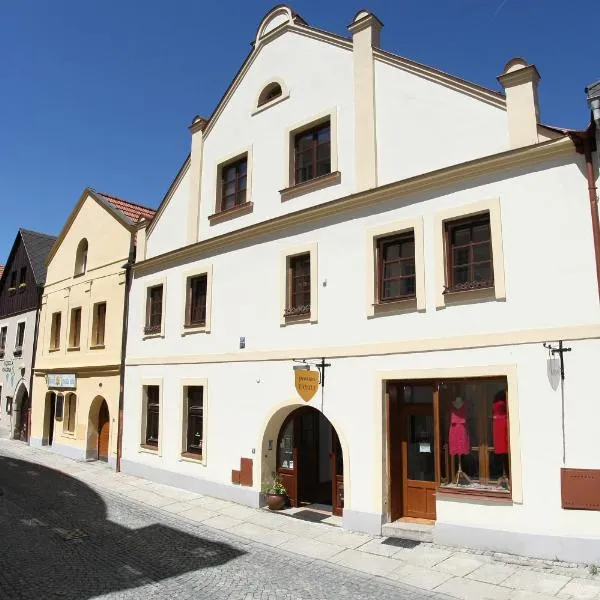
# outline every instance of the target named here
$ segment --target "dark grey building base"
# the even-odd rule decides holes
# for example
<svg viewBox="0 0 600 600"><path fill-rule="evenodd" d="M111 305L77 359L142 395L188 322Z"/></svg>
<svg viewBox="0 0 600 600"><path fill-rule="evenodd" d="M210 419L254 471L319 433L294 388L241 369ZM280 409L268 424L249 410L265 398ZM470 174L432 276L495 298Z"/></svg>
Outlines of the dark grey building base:
<svg viewBox="0 0 600 600"><path fill-rule="evenodd" d="M262 505L260 492L252 488L226 484L193 477L138 463L133 461L121 459L121 472L145 478L158 483L180 488L197 493L249 506L257 509Z"/></svg>
<svg viewBox="0 0 600 600"><path fill-rule="evenodd" d="M443 523L436 523L433 533L434 543L442 545L471 547L485 550L546 559L589 564L600 564L600 536L585 538L552 536L474 528Z"/></svg>

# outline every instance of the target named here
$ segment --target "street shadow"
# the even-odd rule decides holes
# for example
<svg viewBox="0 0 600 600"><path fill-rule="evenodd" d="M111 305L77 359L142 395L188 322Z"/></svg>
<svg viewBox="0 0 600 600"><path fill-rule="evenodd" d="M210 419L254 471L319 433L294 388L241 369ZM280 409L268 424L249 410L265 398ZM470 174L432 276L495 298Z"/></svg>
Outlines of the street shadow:
<svg viewBox="0 0 600 600"><path fill-rule="evenodd" d="M81 600L105 594L133 589L190 572L222 565L245 553L225 543L190 534L175 528L156 523L151 515L125 502L111 503L108 507L100 496L83 482L44 466L0 455L0 596L4 599L16 598L20 600L60 598L66 600Z"/></svg>

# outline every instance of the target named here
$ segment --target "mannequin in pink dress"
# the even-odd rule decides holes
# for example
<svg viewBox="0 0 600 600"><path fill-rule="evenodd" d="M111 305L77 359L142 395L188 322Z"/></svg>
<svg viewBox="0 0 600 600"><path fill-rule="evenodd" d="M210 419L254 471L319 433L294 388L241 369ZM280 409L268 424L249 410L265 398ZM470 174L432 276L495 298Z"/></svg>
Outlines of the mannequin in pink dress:
<svg viewBox="0 0 600 600"><path fill-rule="evenodd" d="M467 423L467 411L466 406L461 397L457 396L453 402L450 411L450 424L448 440L449 440L449 451L451 456L458 456L458 469L456 483L458 484L461 478L470 483L470 478L462 471L461 456L470 453L470 441Z"/></svg>

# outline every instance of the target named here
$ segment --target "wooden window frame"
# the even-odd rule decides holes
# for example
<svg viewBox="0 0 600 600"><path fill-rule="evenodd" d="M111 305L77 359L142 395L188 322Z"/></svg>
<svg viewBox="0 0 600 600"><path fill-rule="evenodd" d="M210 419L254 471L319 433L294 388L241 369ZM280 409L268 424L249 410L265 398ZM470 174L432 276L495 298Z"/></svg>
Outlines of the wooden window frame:
<svg viewBox="0 0 600 600"><path fill-rule="evenodd" d="M81 337L82 311L82 307L73 307L71 311L69 327L69 339L68 350L76 350L80 349Z"/></svg>
<svg viewBox="0 0 600 600"><path fill-rule="evenodd" d="M259 96L257 104L257 108L261 108L277 99L281 98L283 94L283 89L281 85L278 81L272 81L263 88Z"/></svg>
<svg viewBox="0 0 600 600"><path fill-rule="evenodd" d="M158 283L147 286L146 290L146 301L145 318L144 335L157 335L162 333L164 324L164 307L165 287L163 283ZM152 292L157 289L161 289L160 300L160 311L156 310L156 305L159 302L155 300L153 305ZM153 322L153 315L154 317L159 314L159 323Z"/></svg>
<svg viewBox="0 0 600 600"><path fill-rule="evenodd" d="M383 236L377 239L377 303L383 304L416 299L417 295L417 278L416 255L416 243L414 231L407 231L402 233L389 236ZM408 276L404 275L387 279L413 280L414 293L395 296L387 298L383 297L384 284L386 280L384 277L384 272L385 262L383 257L385 248L392 245L405 243L412 243L413 247L413 253L411 258L405 258L399 257L396 262L404 263L412 260L413 270L413 274Z"/></svg>
<svg viewBox="0 0 600 600"><path fill-rule="evenodd" d="M296 318L305 318L310 316L312 304L311 255L311 251L306 251L295 255L289 256L287 262L286 291L286 307L284 313L285 319ZM308 289L309 303L297 304L294 299L294 295L306 294L306 291L301 292L294 289L294 285L297 280L303 278L308 278ZM307 273L299 275L294 275L294 266L297 262L308 260Z"/></svg>
<svg viewBox="0 0 600 600"><path fill-rule="evenodd" d="M65 395L65 416L63 420L63 432L70 434L75 434L76 422L77 396L75 393L70 393Z"/></svg>
<svg viewBox="0 0 600 600"><path fill-rule="evenodd" d="M446 253L446 283L443 294L494 288L494 262L492 238L492 229L491 216L489 212L466 216L462 218L445 221L444 230ZM455 245L452 241L453 234L457 230L468 226L471 231L476 225L487 224L489 235L487 240L480 242L471 241L467 244ZM454 278L454 273L456 266L454 262L454 251L458 248L469 248L469 261L462 266L467 268L471 276L468 282L456 284ZM483 264L488 264L490 271L490 280L475 281L473 273L475 267ZM489 260L474 262L473 247L487 245L489 249Z"/></svg>
<svg viewBox="0 0 600 600"><path fill-rule="evenodd" d="M1 327L0 328L0 357L3 357L6 350L6 343L8 331L8 326L6 325Z"/></svg>
<svg viewBox="0 0 600 600"><path fill-rule="evenodd" d="M18 287L20 293L24 291L26 287L27 273L27 268L28 267L24 266L20 268L19 277L19 283Z"/></svg>
<svg viewBox="0 0 600 600"><path fill-rule="evenodd" d="M13 292L16 290L17 286L17 273L16 269L15 269L11 271L10 278L10 283L8 289L8 290Z"/></svg>
<svg viewBox="0 0 600 600"><path fill-rule="evenodd" d="M292 186L300 185L321 177L324 177L334 172L332 164L332 141L333 129L330 118L311 125L310 125L293 133L293 141L292 145L293 155L292 178ZM299 139L308 135L309 133L312 137L312 142L310 150L311 154L311 160L310 165L312 169L312 176L299 180L298 173L299 168L308 168L308 164L303 167L298 167L298 155L307 152L307 150L299 151ZM317 173L318 157L319 148L326 144L328 148L329 166L329 170L325 173ZM325 129L329 129L329 137L327 142L318 142L318 134Z"/></svg>
<svg viewBox="0 0 600 600"><path fill-rule="evenodd" d="M62 322L62 314L61 310L56 312L52 313L51 320L50 343L49 348L52 352L60 349L60 345Z"/></svg>
<svg viewBox="0 0 600 600"><path fill-rule="evenodd" d="M205 387L202 385L184 385L184 439L182 451L182 456L188 458L201 461L204 459L205 431L206 430L204 421L205 417ZM191 418L201 418L201 432L200 447L191 443L190 434L190 430ZM196 414L192 414L192 409L190 403L190 390L200 390L201 397L199 402L200 406L200 415ZM198 406L197 400L194 406Z"/></svg>
<svg viewBox="0 0 600 600"><path fill-rule="evenodd" d="M93 304L92 337L92 348L103 348L105 345L106 321L107 301L102 301ZM100 310L103 306L103 310L102 319L100 316Z"/></svg>
<svg viewBox="0 0 600 600"><path fill-rule="evenodd" d="M19 321L17 324L15 340L15 347L13 353L14 356L21 356L22 352L25 334L26 325L26 321ZM22 335L19 334L22 330Z"/></svg>
<svg viewBox="0 0 600 600"><path fill-rule="evenodd" d="M87 271L88 254L89 248L89 244L86 238L82 238L77 247L74 274L75 277L83 276Z"/></svg>
<svg viewBox="0 0 600 600"><path fill-rule="evenodd" d="M219 169L220 184L219 191L218 213L223 213L235 210L246 205L249 202L248 197L248 177L249 165L248 154L246 154L226 163L220 164ZM233 205L229 207L225 207L226 196L225 191L227 183L224 178L226 171L234 168L236 173L235 178L235 191L233 195L234 201ZM239 167L245 163L245 171L242 175L239 171ZM240 179L245 178L245 185L242 189L240 185ZM241 197L243 191L243 201L239 201Z"/></svg>
<svg viewBox="0 0 600 600"><path fill-rule="evenodd" d="M143 387L145 399L144 406L145 415L144 424L144 434L142 446L148 448L158 451L160 444L160 424L161 402L161 386L157 384L148 384ZM152 437L150 432L151 424L150 415L156 415L152 420L156 425L156 437ZM150 391L151 387L153 391L152 394L156 393L156 398L151 397Z"/></svg>
<svg viewBox="0 0 600 600"><path fill-rule="evenodd" d="M207 321L209 290L209 280L208 273L204 272L186 277L186 302L184 328L202 328L206 326ZM194 319L193 311L194 307L194 282L200 280L204 280L204 295L203 310L200 306L200 311L203 317L200 319Z"/></svg>

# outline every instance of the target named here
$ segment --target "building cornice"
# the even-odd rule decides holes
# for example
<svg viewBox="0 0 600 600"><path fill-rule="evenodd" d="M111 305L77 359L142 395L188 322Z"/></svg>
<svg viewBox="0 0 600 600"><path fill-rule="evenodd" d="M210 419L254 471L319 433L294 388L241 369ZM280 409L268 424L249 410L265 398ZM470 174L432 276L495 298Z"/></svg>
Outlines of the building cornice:
<svg viewBox="0 0 600 600"><path fill-rule="evenodd" d="M134 264L134 274L139 276L149 271L158 270L185 260L194 260L208 254L276 232L282 232L306 223L383 202L417 192L429 190L492 173L500 172L508 169L537 163L546 159L575 153L575 146L571 139L566 136L561 138L488 156L423 174L350 195L274 218L205 240L200 241Z"/></svg>

